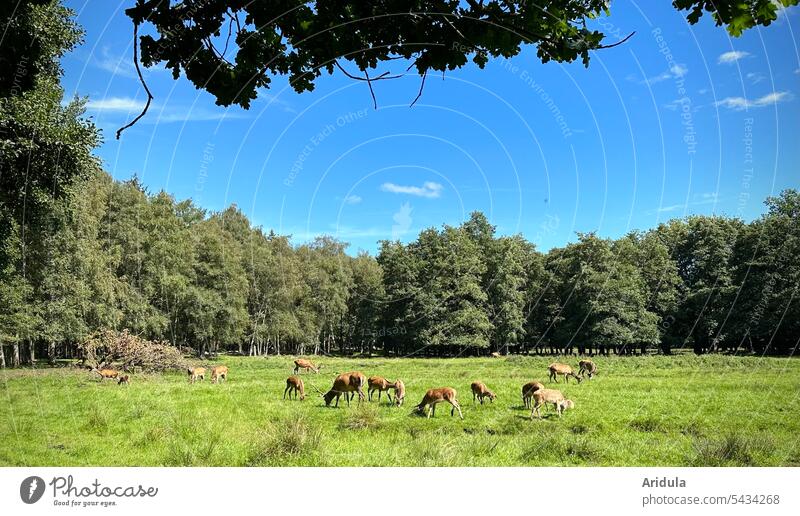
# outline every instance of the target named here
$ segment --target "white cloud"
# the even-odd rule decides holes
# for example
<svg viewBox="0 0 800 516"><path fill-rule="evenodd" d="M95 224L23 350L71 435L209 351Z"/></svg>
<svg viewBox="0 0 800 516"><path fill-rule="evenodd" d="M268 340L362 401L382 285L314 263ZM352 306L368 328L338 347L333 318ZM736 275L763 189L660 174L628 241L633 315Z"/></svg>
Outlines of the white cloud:
<svg viewBox="0 0 800 516"><path fill-rule="evenodd" d="M662 73L656 76L646 78L642 81L639 81L640 84L652 85L670 79L679 79L688 74L688 68L684 65L675 63L671 66L669 70Z"/></svg>
<svg viewBox="0 0 800 516"><path fill-rule="evenodd" d="M85 107L89 110L104 111L126 112L135 111L140 111L145 107L145 102L126 97L109 97L98 100L90 100Z"/></svg>
<svg viewBox="0 0 800 516"><path fill-rule="evenodd" d="M706 193L693 194L693 201L691 202L666 206L661 207L655 210L655 212L662 213L688 210L689 206L695 206L713 204L720 202L720 195L716 192L710 192Z"/></svg>
<svg viewBox="0 0 800 516"><path fill-rule="evenodd" d="M751 100L741 97L728 97L714 103L717 106L721 106L735 110L742 110L750 108L763 107L776 104L783 101L789 100L792 95L788 92L772 92L757 99Z"/></svg>
<svg viewBox="0 0 800 516"><path fill-rule="evenodd" d="M355 195L348 195L343 199L343 203L352 205L360 203L363 200L361 196Z"/></svg>
<svg viewBox="0 0 800 516"><path fill-rule="evenodd" d="M762 74L755 72L751 72L746 74L746 78L750 80L752 84L756 84L765 80L767 79Z"/></svg>
<svg viewBox="0 0 800 516"><path fill-rule="evenodd" d="M688 68L683 65L678 64L674 64L670 69L670 71L674 77L682 77L688 73Z"/></svg>
<svg viewBox="0 0 800 516"><path fill-rule="evenodd" d="M405 194L429 198L436 198L440 197L443 186L438 183L428 181L424 183L422 187L398 185L393 183L385 183L380 186L381 190L387 192Z"/></svg>
<svg viewBox="0 0 800 516"><path fill-rule="evenodd" d="M721 54L718 58L718 64L729 64L734 63L738 60L751 55L749 52L743 51L731 51Z"/></svg>

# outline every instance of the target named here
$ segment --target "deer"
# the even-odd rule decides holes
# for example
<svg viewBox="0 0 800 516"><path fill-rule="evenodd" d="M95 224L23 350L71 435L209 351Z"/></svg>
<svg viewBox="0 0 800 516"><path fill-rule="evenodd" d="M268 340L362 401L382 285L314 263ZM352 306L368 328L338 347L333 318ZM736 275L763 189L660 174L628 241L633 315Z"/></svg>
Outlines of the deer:
<svg viewBox="0 0 800 516"><path fill-rule="evenodd" d="M371 401L371 398L374 391L378 390L378 401L380 402L382 392L386 391L391 405L392 399L390 392L391 388L396 390L396 382L390 382L382 377L374 376L368 378L368 400Z"/></svg>
<svg viewBox="0 0 800 516"><path fill-rule="evenodd" d="M523 403L525 408L531 408L532 403L531 399L534 393L540 389L544 389L544 385L540 382L534 380L523 385L522 390L522 397Z"/></svg>
<svg viewBox="0 0 800 516"><path fill-rule="evenodd" d="M416 410L422 413L426 413L427 417L435 416L435 407L437 403L443 402L447 402L452 406L451 411L451 418L456 410L463 421L463 415L456 397L457 393L455 389L448 387L441 388L429 389L424 396L421 402L417 405Z"/></svg>
<svg viewBox="0 0 800 516"><path fill-rule="evenodd" d="M561 391L550 389L538 389L533 393L534 405L530 415L532 421L535 413L541 420L540 407L548 403L553 404L557 411L559 417L561 417L563 411L567 409L571 409L575 406L573 401L565 398Z"/></svg>
<svg viewBox="0 0 800 516"><path fill-rule="evenodd" d="M335 407L338 407L339 399L342 394L344 394L349 407L351 398L349 393L358 393L360 403L365 397L363 392L363 388L366 383L366 378L364 374L358 371L343 373L335 378L332 388L328 392L323 395L326 405L329 406L335 397L336 401Z"/></svg>
<svg viewBox="0 0 800 516"><path fill-rule="evenodd" d="M592 360L588 359L584 359L579 361L579 374L582 378L587 373L590 380L597 372L597 366Z"/></svg>
<svg viewBox="0 0 800 516"><path fill-rule="evenodd" d="M476 398L480 400L480 404L484 404L484 398L488 397L492 403L496 397L495 393L487 388L486 385L479 381L475 381L471 383L471 388L473 395L473 405L475 402Z"/></svg>
<svg viewBox="0 0 800 516"><path fill-rule="evenodd" d="M122 374L124 375L119 375L118 380L118 385L130 385L130 376L126 374Z"/></svg>
<svg viewBox="0 0 800 516"><path fill-rule="evenodd" d="M399 408L403 404L405 396L405 387L403 382L399 378L395 382L395 397L394 402Z"/></svg>
<svg viewBox="0 0 800 516"><path fill-rule="evenodd" d="M581 382L582 378L575 374L573 370L569 365L558 363L553 363L548 367L549 371L550 382L554 381L558 384L557 375L564 375L564 380L567 384L570 376L576 379L579 384Z"/></svg>
<svg viewBox="0 0 800 516"><path fill-rule="evenodd" d="M220 366L216 366L211 368L211 382L215 384L227 380L228 370L227 366L222 365Z"/></svg>
<svg viewBox="0 0 800 516"><path fill-rule="evenodd" d="M501 358L501 354L500 353L495 351L495 352L490 353L490 356L493 358Z"/></svg>
<svg viewBox="0 0 800 516"><path fill-rule="evenodd" d="M291 400L292 394L293 392L296 400L299 392L299 398L301 401L305 399L304 385L303 380L296 376L289 376L286 381L286 387L284 393L283 399L286 399L287 391Z"/></svg>
<svg viewBox="0 0 800 516"><path fill-rule="evenodd" d="M197 381L203 381L206 373L206 369L202 367L195 367L193 368L191 367L187 369L189 383L193 384Z"/></svg>
<svg viewBox="0 0 800 516"><path fill-rule="evenodd" d="M100 380L109 379L116 379L119 375L119 371L113 369L105 368L101 369L93 368L92 370L100 375Z"/></svg>
<svg viewBox="0 0 800 516"><path fill-rule="evenodd" d="M294 361L295 367L293 371L295 375L298 374L301 369L305 370L307 372L311 370L318 374L323 365L315 366L311 361L304 359L298 359Z"/></svg>

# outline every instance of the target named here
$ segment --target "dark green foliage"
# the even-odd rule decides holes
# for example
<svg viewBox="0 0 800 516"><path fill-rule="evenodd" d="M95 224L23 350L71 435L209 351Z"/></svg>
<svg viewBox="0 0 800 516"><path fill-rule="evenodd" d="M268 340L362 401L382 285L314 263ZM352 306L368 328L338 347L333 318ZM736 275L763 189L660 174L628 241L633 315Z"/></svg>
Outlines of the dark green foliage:
<svg viewBox="0 0 800 516"><path fill-rule="evenodd" d="M518 1L397 0L370 2L343 0L319 2L315 1L237 0L216 1L192 0L178 3L153 0L140 0L125 12L136 26L147 23L156 32L140 37L142 63L149 67L163 62L176 79L183 73L196 86L214 95L220 105L238 104L247 109L260 88L268 88L274 76L286 75L296 92L311 91L322 72L330 74L338 69L357 79L374 81L395 76L377 68L396 59L403 59L423 77L429 72L450 72L472 61L481 68L492 58L516 56L525 45L535 45L540 61L572 62L579 59L588 66L591 51L604 48L604 33L592 28L592 20L609 14L608 0L551 0L534 2ZM695 24L705 11L711 13L717 25L725 25L733 36L754 25L768 25L776 19L777 6L770 0L674 0L674 8L688 11L687 20ZM782 0L782 5L796 5L799 0Z"/></svg>

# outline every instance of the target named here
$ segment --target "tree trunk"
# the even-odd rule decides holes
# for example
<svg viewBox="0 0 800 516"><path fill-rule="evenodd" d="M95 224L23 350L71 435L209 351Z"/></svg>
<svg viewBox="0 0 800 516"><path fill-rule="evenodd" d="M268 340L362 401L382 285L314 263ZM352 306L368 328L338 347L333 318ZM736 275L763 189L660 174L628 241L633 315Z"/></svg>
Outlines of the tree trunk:
<svg viewBox="0 0 800 516"><path fill-rule="evenodd" d="M29 341L28 343L29 355L30 365L34 365L35 361L35 341Z"/></svg>
<svg viewBox="0 0 800 516"><path fill-rule="evenodd" d="M14 342L12 346L12 367L19 367L20 365L20 355L19 344L18 342Z"/></svg>
<svg viewBox="0 0 800 516"><path fill-rule="evenodd" d="M48 359L50 364L54 366L56 359L56 345L55 341L50 341L48 344Z"/></svg>
<svg viewBox="0 0 800 516"><path fill-rule="evenodd" d="M0 369L5 369L6 367L6 363L4 351L5 347L0 341Z"/></svg>

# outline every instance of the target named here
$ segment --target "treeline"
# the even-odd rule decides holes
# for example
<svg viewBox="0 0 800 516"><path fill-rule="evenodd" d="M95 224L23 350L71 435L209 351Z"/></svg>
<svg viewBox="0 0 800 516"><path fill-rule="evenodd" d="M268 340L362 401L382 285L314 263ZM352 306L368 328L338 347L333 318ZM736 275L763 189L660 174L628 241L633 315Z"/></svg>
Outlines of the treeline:
<svg viewBox="0 0 800 516"><path fill-rule="evenodd" d="M327 237L293 247L288 238L254 227L235 206L211 215L189 201L177 201L163 191L150 196L137 180L117 181L98 170L51 206L45 225L34 229L40 241L28 248L25 275L5 273L0 279L0 288L4 294L0 333L8 363L29 363L42 354L50 358L74 356L78 343L100 329L123 329L152 340L164 340L195 354L227 350L247 354L377 353L430 356L500 352L604 353L665 352L688 345L698 353L723 351L787 354L796 349L798 332L797 284L800 277L800 194L790 189L767 201L768 213L750 224L731 218L698 216L668 222L648 232L633 232L615 241L579 233L577 242L542 254L521 236L498 236L483 214L476 212L461 226L424 230L413 243L382 241L378 257L346 255L347 244Z"/></svg>
<svg viewBox="0 0 800 516"><path fill-rule="evenodd" d="M95 126L83 116L83 100L63 101L59 58L81 40L69 11L52 1L13 10L18 26L31 28L15 34L15 43L37 49L16 63L15 80L0 83L0 367L30 363L39 358L72 358L87 337L107 329L123 330L200 354L227 349L245 354L376 353L429 356L499 352L625 353L690 347L698 353L720 351L786 354L795 351L800 335L797 290L800 279L800 196L794 189L766 201L768 211L752 224L725 217L690 217L612 240L579 233L577 242L542 254L521 236L498 236L483 214L475 213L461 226L426 230L412 243L382 242L378 257L346 255L346 244L328 237L294 247L287 238L255 227L236 207L209 214L188 200L179 202L166 193L149 194L136 179L119 183L102 171L93 151L100 139Z"/></svg>

